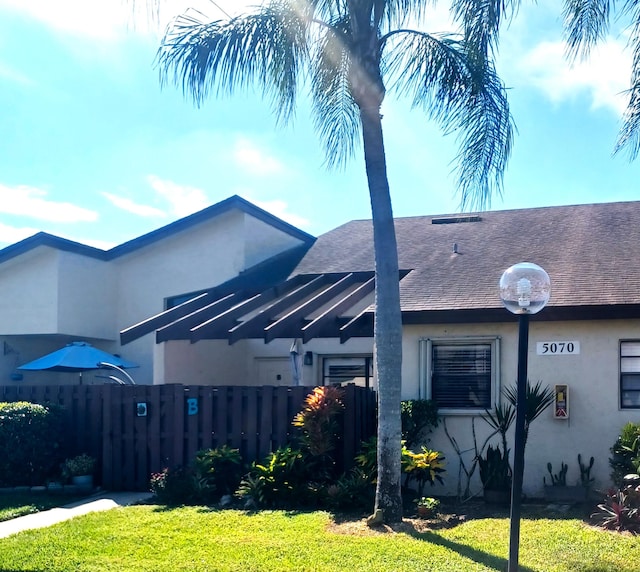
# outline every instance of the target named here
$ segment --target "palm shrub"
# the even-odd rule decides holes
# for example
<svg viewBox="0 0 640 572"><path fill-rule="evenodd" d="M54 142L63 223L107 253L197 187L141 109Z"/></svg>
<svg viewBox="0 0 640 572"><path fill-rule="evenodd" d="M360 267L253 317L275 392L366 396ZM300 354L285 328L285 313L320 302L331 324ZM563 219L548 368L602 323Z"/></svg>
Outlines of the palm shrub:
<svg viewBox="0 0 640 572"><path fill-rule="evenodd" d="M59 466L65 457L66 449L64 425L64 412L62 408L53 404L43 405L25 402L15 402L13 403L0 403L0 486L31 485L40 485L57 476Z"/></svg>

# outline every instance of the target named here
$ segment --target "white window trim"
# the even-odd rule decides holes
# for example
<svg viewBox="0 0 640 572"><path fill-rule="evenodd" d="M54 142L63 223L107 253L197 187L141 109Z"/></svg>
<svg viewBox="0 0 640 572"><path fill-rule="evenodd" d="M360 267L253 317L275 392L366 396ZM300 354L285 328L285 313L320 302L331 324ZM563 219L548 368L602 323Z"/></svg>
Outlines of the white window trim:
<svg viewBox="0 0 640 572"><path fill-rule="evenodd" d="M453 337L419 338L419 398L424 399L432 399L432 348L434 343L438 344L443 343L463 346L478 343L489 343L491 347L491 400L490 409L495 403L499 403L501 390L500 360L500 336L475 336L463 337L457 336ZM439 408L440 414L449 415L476 415L484 412L485 408Z"/></svg>

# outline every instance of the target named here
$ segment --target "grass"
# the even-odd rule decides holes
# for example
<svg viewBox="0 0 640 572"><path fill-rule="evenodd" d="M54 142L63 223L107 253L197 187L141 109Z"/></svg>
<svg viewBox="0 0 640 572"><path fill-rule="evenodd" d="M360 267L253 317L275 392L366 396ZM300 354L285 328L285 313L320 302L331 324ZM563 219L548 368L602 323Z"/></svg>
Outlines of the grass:
<svg viewBox="0 0 640 572"><path fill-rule="evenodd" d="M72 495L56 493L40 492L36 493L24 492L0 493L0 522L21 516L60 506L62 504L68 504L87 495Z"/></svg>
<svg viewBox="0 0 640 572"><path fill-rule="evenodd" d="M264 511L251 514L237 510L216 511L201 507L165 508L153 505L145 505L86 515L49 528L25 532L0 540L0 570L7 571L188 571L315 571L434 571L451 572L501 571L506 569L509 528L508 518L478 518L447 528L420 531L406 523L397 531L371 532L358 521L334 525L330 514L323 512ZM640 538L601 531L587 525L579 518L551 519L525 514L521 529L520 563L522 572L636 572L640 555Z"/></svg>

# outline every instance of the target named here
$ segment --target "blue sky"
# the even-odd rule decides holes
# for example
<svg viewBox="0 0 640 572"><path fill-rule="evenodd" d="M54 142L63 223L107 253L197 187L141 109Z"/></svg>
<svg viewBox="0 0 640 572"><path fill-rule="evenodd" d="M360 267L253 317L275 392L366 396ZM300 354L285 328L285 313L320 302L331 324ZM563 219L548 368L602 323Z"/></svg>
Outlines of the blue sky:
<svg viewBox="0 0 640 572"><path fill-rule="evenodd" d="M316 236L349 220L370 217L368 193L360 153L344 170L325 170L323 150L315 138L305 100L301 100L294 123L277 128L269 106L255 94L238 94L232 98L210 99L199 110L172 85L161 89L153 62L164 21L192 4L215 16L220 15L207 0L166 0L159 24L150 23L140 0L134 15L130 3L113 0L0 0L0 227L0 248L41 230L106 249L237 193ZM565 61L558 2L541 0L535 5L526 3L502 38L498 68L507 86L518 133L505 180L504 197L494 197L490 207L499 209L640 199L637 183L640 163L629 163L625 155L611 156L625 100L620 94L628 85L630 55L625 49L625 34L614 30L603 46L587 61L571 66ZM383 111L389 173L395 216L453 213L459 209L451 163L457 152L454 139L442 135L419 110L411 110L406 102L387 99ZM446 11L438 8L424 28L429 31L447 31ZM258 0L217 0L217 5L234 14Z"/></svg>

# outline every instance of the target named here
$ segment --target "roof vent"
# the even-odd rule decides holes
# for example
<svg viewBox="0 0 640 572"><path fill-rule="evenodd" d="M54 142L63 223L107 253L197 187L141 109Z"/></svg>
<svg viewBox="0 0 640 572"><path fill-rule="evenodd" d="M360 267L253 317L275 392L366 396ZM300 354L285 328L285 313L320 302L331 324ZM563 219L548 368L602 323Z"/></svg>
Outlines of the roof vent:
<svg viewBox="0 0 640 572"><path fill-rule="evenodd" d="M477 222L481 221L481 217L478 215L455 215L457 216L452 216L432 218L431 223L434 224L453 224L460 223Z"/></svg>

